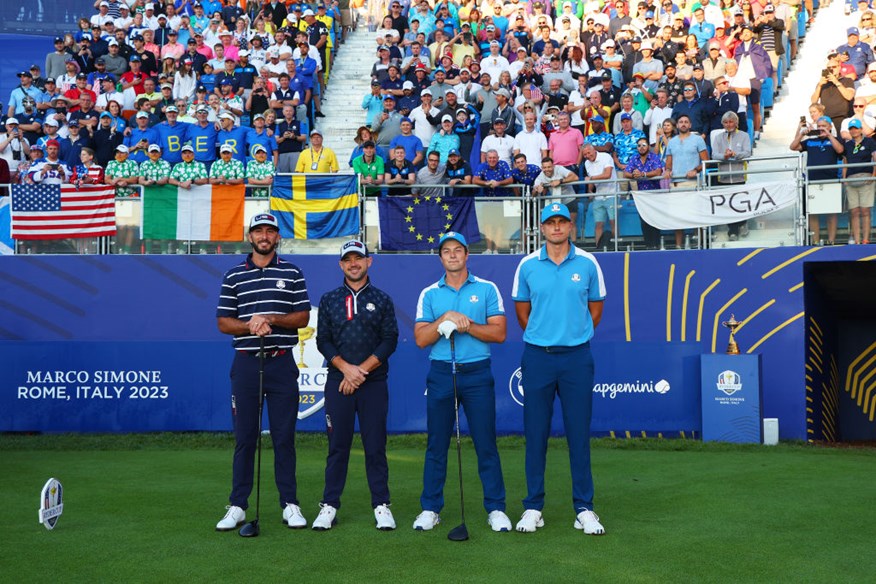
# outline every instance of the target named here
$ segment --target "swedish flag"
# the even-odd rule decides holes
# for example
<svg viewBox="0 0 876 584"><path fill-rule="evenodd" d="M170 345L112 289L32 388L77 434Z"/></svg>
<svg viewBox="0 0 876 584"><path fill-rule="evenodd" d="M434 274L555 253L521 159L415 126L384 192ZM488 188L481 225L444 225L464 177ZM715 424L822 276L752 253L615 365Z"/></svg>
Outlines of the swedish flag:
<svg viewBox="0 0 876 584"><path fill-rule="evenodd" d="M360 212L357 191L357 179L355 175L316 174L312 175L276 176L270 200L271 211L277 216L282 236L298 239L314 239L339 237L359 234Z"/></svg>

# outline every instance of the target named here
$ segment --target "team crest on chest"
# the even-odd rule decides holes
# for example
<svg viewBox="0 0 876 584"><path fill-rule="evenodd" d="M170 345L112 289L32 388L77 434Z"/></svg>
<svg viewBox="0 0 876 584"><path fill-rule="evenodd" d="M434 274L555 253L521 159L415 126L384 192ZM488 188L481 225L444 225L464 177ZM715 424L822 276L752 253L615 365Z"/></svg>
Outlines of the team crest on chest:
<svg viewBox="0 0 876 584"><path fill-rule="evenodd" d="M376 310L376 308L374 304L369 302L369 303L366 304L365 308L370 312L372 312Z"/></svg>
<svg viewBox="0 0 876 584"><path fill-rule="evenodd" d="M470 303L476 303L479 301L479 297L476 295L471 295L469 299Z"/></svg>
<svg viewBox="0 0 876 584"><path fill-rule="evenodd" d="M276 287L280 289L284 289L286 286L284 281L280 280L278 280L276 284Z"/></svg>
<svg viewBox="0 0 876 584"><path fill-rule="evenodd" d="M581 278L579 274L578 273L574 273L571 277L571 280L574 282L580 282L581 280Z"/></svg>

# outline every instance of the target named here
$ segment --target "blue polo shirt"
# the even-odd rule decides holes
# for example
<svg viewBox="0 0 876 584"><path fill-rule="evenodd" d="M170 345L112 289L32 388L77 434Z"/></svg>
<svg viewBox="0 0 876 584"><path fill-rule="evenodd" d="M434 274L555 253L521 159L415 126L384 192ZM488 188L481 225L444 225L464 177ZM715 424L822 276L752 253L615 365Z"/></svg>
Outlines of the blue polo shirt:
<svg viewBox="0 0 876 584"><path fill-rule="evenodd" d="M470 271L467 279L459 290L447 285L444 276L437 282L424 289L421 293L417 305L416 322L432 323L446 312L452 310L465 315L477 324L486 324L488 318L495 316L504 316L505 312L502 298L497 287L493 282L475 277ZM491 358L489 344L476 338L469 334L456 334L455 343L456 359L457 363L471 363ZM433 346L430 355L430 360L450 362L451 358L449 340L441 336Z"/></svg>
<svg viewBox="0 0 876 584"><path fill-rule="evenodd" d="M252 253L245 260L227 272L223 279L216 313L216 317L230 317L248 321L256 314L286 314L294 312L310 311L311 307L303 274L298 267L280 258L276 255L265 268L260 268L252 263ZM265 350L290 349L298 343L298 331L273 325L271 334L265 338ZM258 336L245 334L233 338L234 349L256 352L260 349Z"/></svg>
<svg viewBox="0 0 876 584"><path fill-rule="evenodd" d="M515 274L511 298L517 302L531 302L532 308L527 326L523 336L524 342L541 347L566 346L577 346L588 342L593 336L594 328L588 305L592 301L604 300L606 293L605 283L600 266L593 255L572 245L568 255L559 266L547 256L546 246L522 259Z"/></svg>

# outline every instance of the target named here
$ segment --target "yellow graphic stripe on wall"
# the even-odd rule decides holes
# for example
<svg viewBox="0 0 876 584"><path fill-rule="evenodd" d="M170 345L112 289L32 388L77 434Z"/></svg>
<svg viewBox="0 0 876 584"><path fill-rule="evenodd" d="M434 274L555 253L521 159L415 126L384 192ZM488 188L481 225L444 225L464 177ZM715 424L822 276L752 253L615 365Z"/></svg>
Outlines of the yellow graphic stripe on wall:
<svg viewBox="0 0 876 584"><path fill-rule="evenodd" d="M876 342L875 342L857 356L849 365L847 370L846 379L845 390L847 393L851 391L853 400L855 396L855 389L852 387L857 381L857 377L853 375L853 371L857 368L858 364L872 351L876 348ZM854 376L854 384L853 383L853 378Z"/></svg>
<svg viewBox="0 0 876 584"><path fill-rule="evenodd" d="M696 341L701 342L701 336L702 316L704 308L705 299L710 292L721 282L720 278L718 278L705 290L701 294L699 303L697 320Z"/></svg>
<svg viewBox="0 0 876 584"><path fill-rule="evenodd" d="M686 342L686 334L687 312L690 285L692 278L695 274L695 270L691 270L686 277L684 287L682 304L681 321L681 341Z"/></svg>
<svg viewBox="0 0 876 584"><path fill-rule="evenodd" d="M766 279L779 271L801 259L809 255L817 252L824 248L814 247L790 258L784 262L781 263L761 276L762 279Z"/></svg>
<svg viewBox="0 0 876 584"><path fill-rule="evenodd" d="M742 330L750 321L766 309L776 303L775 299L771 299L743 320L737 330L738 331Z"/></svg>
<svg viewBox="0 0 876 584"><path fill-rule="evenodd" d="M737 266L740 266L747 262L754 257L765 250L767 248L758 248L748 254L737 262Z"/></svg>
<svg viewBox="0 0 876 584"><path fill-rule="evenodd" d="M750 354L754 352L758 347L775 334L794 322L804 316L804 312L801 312L791 317L762 337L747 350L746 353Z"/></svg>
<svg viewBox="0 0 876 584"><path fill-rule="evenodd" d="M666 341L671 342L671 320L673 296L673 289L675 268L675 264L671 264L670 267L668 279L668 285L666 307Z"/></svg>
<svg viewBox="0 0 876 584"><path fill-rule="evenodd" d="M628 252L624 254L624 313L625 327L626 341L631 342L630 308L629 291L629 275L630 253Z"/></svg>

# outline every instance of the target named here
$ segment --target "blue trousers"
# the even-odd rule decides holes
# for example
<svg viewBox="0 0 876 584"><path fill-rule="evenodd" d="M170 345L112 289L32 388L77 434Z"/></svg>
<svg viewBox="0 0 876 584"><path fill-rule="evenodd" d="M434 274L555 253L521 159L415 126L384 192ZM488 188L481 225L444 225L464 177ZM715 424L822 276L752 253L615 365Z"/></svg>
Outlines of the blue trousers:
<svg viewBox="0 0 876 584"><path fill-rule="evenodd" d="M592 392L594 373L594 361L588 344L575 347L541 347L525 344L522 360L522 382L524 390L525 469L527 484L527 496L523 501L524 509L543 510L545 493L544 480L547 447L555 396L559 395L568 447L571 470L573 503L576 514L586 509L593 510L594 488L591 471L590 448L590 430L592 411Z"/></svg>
<svg viewBox="0 0 876 584"><path fill-rule="evenodd" d="M388 483L388 467L386 455L386 427L388 408L388 391L386 379L364 382L352 395L344 395L338 390L343 377L330 375L325 386L325 403L326 427L329 444L325 473L325 486L322 502L338 509L346 481L351 447L357 414L365 456L366 475L371 495L372 507L390 503Z"/></svg>
<svg viewBox="0 0 876 584"><path fill-rule="evenodd" d="M494 381L489 359L478 362L458 365L457 386L459 401L467 419L478 460L478 470L483 489L484 506L487 512L505 509L505 489L496 442ZM448 451L455 424L453 382L450 362L433 361L427 379L427 429L428 433L421 504L423 510L440 512L444 504L443 490L446 479Z"/></svg>
<svg viewBox="0 0 876 584"><path fill-rule="evenodd" d="M275 478L281 508L290 503L298 504L297 498L295 436L299 400L298 371L291 350L284 354L264 360L264 389L267 406L269 425L274 451ZM246 509L253 485L254 462L259 434L259 355L236 352L231 371L233 429L236 441L233 462L233 482L231 494L229 498L230 504Z"/></svg>

